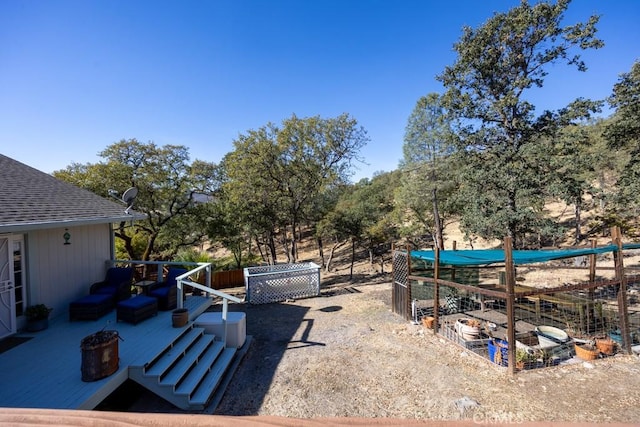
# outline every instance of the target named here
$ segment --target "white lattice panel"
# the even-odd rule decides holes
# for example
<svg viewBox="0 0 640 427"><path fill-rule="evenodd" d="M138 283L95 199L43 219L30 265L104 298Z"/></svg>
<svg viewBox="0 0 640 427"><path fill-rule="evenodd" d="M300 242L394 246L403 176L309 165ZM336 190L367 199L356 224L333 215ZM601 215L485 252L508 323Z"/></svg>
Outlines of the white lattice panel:
<svg viewBox="0 0 640 427"><path fill-rule="evenodd" d="M262 304L316 296L320 295L320 267L313 263L299 263L295 264L282 264L271 266L245 268L244 272L247 301L252 304Z"/></svg>

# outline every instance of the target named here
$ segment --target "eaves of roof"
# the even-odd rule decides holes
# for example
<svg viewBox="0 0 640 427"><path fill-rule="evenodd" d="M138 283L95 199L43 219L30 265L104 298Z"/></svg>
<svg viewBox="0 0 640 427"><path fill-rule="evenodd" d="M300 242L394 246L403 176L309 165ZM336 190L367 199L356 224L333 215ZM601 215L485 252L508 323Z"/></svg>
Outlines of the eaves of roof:
<svg viewBox="0 0 640 427"><path fill-rule="evenodd" d="M133 212L127 215L125 214L120 217L110 216L111 217L74 219L55 221L26 221L11 223L4 223L0 224L0 234L5 233L14 233L38 230L72 227L90 225L133 221L146 219L147 215Z"/></svg>

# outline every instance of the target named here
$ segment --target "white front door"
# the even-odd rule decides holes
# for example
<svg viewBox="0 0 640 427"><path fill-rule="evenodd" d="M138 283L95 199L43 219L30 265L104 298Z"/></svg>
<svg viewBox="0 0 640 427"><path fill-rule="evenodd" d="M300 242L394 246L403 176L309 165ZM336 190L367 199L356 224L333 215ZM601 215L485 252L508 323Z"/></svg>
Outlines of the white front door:
<svg viewBox="0 0 640 427"><path fill-rule="evenodd" d="M0 237L0 338L3 338L16 332L16 319L15 290L13 268L13 251L10 247L11 239L4 237Z"/></svg>

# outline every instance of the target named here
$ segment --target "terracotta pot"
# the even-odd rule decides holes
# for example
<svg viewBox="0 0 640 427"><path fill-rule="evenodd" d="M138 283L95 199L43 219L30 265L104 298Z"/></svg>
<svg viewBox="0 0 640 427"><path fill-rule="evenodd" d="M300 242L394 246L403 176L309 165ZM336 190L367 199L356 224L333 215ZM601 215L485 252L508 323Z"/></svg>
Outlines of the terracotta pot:
<svg viewBox="0 0 640 427"><path fill-rule="evenodd" d="M614 354L615 350L615 345L616 345L615 341L610 338L597 338L596 341L596 348L601 352L606 355L610 355Z"/></svg>
<svg viewBox="0 0 640 427"><path fill-rule="evenodd" d="M173 310L172 315L172 321L173 327L182 327L186 325L188 323L189 317L188 309L184 308L180 308L182 309L177 309Z"/></svg>

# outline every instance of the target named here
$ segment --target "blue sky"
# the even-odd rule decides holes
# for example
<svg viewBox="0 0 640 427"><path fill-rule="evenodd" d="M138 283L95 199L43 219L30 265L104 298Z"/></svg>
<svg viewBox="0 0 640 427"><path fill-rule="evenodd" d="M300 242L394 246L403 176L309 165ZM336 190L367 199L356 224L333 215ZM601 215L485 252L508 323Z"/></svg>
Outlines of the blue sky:
<svg viewBox="0 0 640 427"><path fill-rule="evenodd" d="M402 156L404 129L409 115L419 97L443 89L434 77L455 60L452 46L460 37L462 25L479 26L497 11L505 11L518 4L520 0L392 1L321 0L273 1L212 0L208 1L40 0L2 0L0 4L0 153L49 173L74 163L96 163L99 151L122 139L135 138L142 142L186 145L192 157L217 163L234 148L232 142L240 134L272 122L277 124L292 115L334 117L346 111L367 130L370 141L360 154L368 164L359 165L353 180L396 169ZM560 108L579 96L600 100L608 96L620 73L629 71L634 61L640 58L640 2L635 0L574 0L564 18L567 24L585 20L593 13L602 15L598 34L605 42L605 48L584 54L589 70L583 74L563 65L553 66L544 88L531 95L538 110Z"/></svg>

